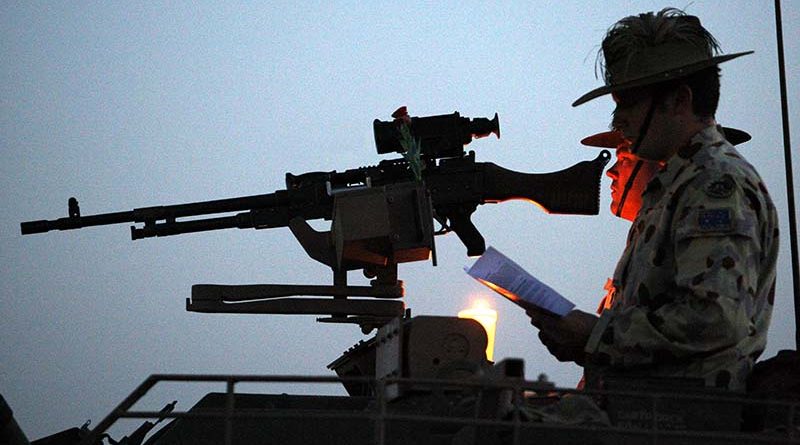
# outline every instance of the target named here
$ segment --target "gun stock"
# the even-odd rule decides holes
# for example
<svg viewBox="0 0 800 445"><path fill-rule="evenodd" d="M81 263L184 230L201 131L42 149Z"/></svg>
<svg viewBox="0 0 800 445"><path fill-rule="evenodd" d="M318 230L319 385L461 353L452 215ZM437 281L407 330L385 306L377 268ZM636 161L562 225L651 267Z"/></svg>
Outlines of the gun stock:
<svg viewBox="0 0 800 445"><path fill-rule="evenodd" d="M547 213L556 214L593 215L599 213L600 180L604 167L610 159L610 153L604 149L595 160L581 162L561 171L543 174L523 173L509 170L491 163L485 163L485 202L500 202L517 199L530 201L538 205Z"/></svg>

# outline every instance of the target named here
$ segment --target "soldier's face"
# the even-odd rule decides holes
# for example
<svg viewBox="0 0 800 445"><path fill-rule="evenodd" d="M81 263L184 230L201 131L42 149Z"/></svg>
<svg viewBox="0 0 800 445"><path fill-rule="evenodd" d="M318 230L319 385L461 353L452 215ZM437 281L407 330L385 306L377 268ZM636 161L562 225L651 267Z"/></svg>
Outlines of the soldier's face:
<svg viewBox="0 0 800 445"><path fill-rule="evenodd" d="M676 130L673 126L677 123L672 117L670 105L671 98L667 97L656 105L652 117L636 154L639 158L656 161L667 159L674 149ZM613 119L612 126L622 132L627 140L636 141L641 135L639 134L646 119L647 114L653 102L653 96L651 91L645 88L630 89L611 94L617 106L613 113Z"/></svg>
<svg viewBox="0 0 800 445"><path fill-rule="evenodd" d="M611 193L612 201L610 207L611 212L616 216L621 209L620 217L630 221L635 219L642 205L642 194L648 183L661 167L659 162L641 160L642 164L635 176L623 203L622 198L624 190L632 175L636 164L641 159L629 152L630 142L626 141L616 148L616 161L606 173L611 179Z"/></svg>

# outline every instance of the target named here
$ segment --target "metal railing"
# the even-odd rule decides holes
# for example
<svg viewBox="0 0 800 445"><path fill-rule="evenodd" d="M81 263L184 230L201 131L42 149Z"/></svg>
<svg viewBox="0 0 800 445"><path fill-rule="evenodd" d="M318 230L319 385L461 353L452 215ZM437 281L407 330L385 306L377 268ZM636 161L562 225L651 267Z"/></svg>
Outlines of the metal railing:
<svg viewBox="0 0 800 445"><path fill-rule="evenodd" d="M82 440L81 445L95 445L118 419L221 419L225 424L224 445L233 445L234 419L359 419L371 421L374 426L374 444L381 445L387 444L387 423L401 421L502 428L510 434L510 444L522 445L525 432L537 431L593 433L597 435L618 435L657 445L666 440L681 438L700 444L709 442L728 443L800 444L799 401L764 400L748 397L726 396L722 397L708 394L685 394L629 391L553 389L551 385L538 382L508 379L500 381L490 379L450 380L390 378L310 376L286 375L265 376L259 375L218 375L156 374L149 377L133 391ZM649 428L573 424L527 421L523 418L521 409L513 409L503 419L480 417L482 396L477 397L472 417L455 417L391 412L385 393L386 386L394 384L413 385L415 390L447 391L452 390L472 390L482 394L488 391L510 391L512 407L519 408L525 406L526 394L536 393L556 397L572 394L592 397L642 399L649 400ZM282 383L291 384L314 383L357 383L374 385L374 409L357 411L292 409L282 410L238 410L235 403L235 386L240 383ZM785 431L767 432L678 430L659 428L659 407L669 400L679 400L687 403L720 402L776 409L786 412ZM132 407L158 384L163 382L183 382L224 383L226 387L224 409L205 409L199 412L130 411Z"/></svg>

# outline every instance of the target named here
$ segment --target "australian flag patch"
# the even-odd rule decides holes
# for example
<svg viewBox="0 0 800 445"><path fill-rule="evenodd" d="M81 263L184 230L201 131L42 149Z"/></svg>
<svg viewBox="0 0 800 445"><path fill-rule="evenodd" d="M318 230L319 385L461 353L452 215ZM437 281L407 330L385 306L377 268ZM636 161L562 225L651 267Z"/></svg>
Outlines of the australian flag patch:
<svg viewBox="0 0 800 445"><path fill-rule="evenodd" d="M733 227L733 223L732 212L730 208L720 208L718 209L704 209L699 211L698 216L698 226L701 231L706 232L711 232L730 231Z"/></svg>

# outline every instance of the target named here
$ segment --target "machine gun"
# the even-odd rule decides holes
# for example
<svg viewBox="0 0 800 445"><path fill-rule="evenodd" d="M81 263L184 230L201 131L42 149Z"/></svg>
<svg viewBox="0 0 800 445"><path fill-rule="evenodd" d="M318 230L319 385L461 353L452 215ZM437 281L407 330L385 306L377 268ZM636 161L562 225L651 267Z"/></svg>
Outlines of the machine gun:
<svg viewBox="0 0 800 445"><path fill-rule="evenodd" d="M470 219L478 205L522 198L537 204L549 214L598 214L600 176L611 155L605 150L593 161L584 161L561 171L543 174L527 174L508 170L489 162L476 162L474 151L465 152L464 147L474 139L494 134L500 138L499 119L461 117L459 113L424 117L408 117L403 106L392 121L375 120L372 125L378 154L397 152L405 157L381 161L376 165L347 170L286 175L286 189L266 194L165 206L147 207L127 211L82 216L77 199L69 198L67 218L22 222L22 235L130 222L132 240L230 228L265 228L289 227L309 256L333 269L333 285L193 285L191 299L187 299L187 311L209 312L304 314L329 315L320 321L357 323L367 332L404 313L403 286L397 275L397 263L431 259L436 266L434 236L454 231L472 257L484 253L485 241ZM369 286L347 286L347 271L361 269L371 281ZM315 231L306 221L316 219L331 220L331 231ZM302 296L323 296L335 298L293 298ZM224 213L228 216L190 218ZM441 225L435 231L434 220Z"/></svg>

